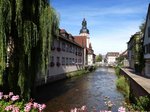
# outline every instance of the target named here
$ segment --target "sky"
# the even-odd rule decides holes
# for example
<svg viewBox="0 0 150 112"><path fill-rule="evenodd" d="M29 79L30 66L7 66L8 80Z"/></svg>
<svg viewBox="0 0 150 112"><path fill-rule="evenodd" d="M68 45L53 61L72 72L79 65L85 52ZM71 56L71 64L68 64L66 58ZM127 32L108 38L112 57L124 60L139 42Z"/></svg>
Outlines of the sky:
<svg viewBox="0 0 150 112"><path fill-rule="evenodd" d="M50 2L51 6L55 9L58 14L60 21L60 27L61 29L65 29L68 33L70 33L74 36L79 35L79 32L82 26L82 22L83 18L85 18L87 22L87 28L89 29L90 35L90 42L92 43L92 47L96 55L101 54L105 55L108 52L122 52L126 50L127 48L127 43L132 35L139 31L139 27L141 23L145 21L149 3L150 3L150 0L50 0Z"/></svg>

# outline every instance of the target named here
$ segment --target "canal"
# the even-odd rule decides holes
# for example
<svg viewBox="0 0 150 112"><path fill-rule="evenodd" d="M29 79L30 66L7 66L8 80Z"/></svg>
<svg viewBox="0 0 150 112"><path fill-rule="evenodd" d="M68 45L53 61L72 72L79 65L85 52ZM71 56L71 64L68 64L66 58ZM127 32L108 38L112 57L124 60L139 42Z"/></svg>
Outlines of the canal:
<svg viewBox="0 0 150 112"><path fill-rule="evenodd" d="M106 107L105 102L109 100L113 102L114 104L113 108L112 106L112 111L115 112L119 109L118 108L124 100L124 98L122 94L118 91L117 91L115 83L117 77L116 76L113 69L111 68L98 68L97 70L91 73L84 75L76 77L74 77L70 79L64 80L47 85L39 89L37 94L38 96L38 101L42 103L46 103L47 106L46 111L47 112L57 112L61 110L65 110L63 111L68 112L72 108L84 106L85 104L90 111L94 109L99 110L107 110L107 105Z"/></svg>

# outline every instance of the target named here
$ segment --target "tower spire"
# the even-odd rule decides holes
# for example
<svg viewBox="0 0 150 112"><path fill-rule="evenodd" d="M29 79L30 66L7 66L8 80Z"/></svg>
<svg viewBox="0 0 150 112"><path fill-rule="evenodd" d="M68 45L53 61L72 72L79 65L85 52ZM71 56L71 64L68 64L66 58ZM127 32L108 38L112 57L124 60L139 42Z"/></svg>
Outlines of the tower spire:
<svg viewBox="0 0 150 112"><path fill-rule="evenodd" d="M89 30L87 28L87 20L86 22L85 17L82 22L82 27L80 31L80 34L83 33L89 34Z"/></svg>

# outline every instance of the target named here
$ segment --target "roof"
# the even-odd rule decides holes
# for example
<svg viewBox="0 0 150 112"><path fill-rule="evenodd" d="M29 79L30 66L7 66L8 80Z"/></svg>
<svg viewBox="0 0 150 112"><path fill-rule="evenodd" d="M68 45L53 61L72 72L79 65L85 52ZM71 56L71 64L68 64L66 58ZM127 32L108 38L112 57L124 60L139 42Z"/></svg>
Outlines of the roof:
<svg viewBox="0 0 150 112"><path fill-rule="evenodd" d="M105 55L108 56L119 56L119 52L109 52Z"/></svg>
<svg viewBox="0 0 150 112"><path fill-rule="evenodd" d="M85 48L86 48L86 42L87 44L86 40L86 36L74 36L74 38L75 42L79 44L81 46Z"/></svg>
<svg viewBox="0 0 150 112"><path fill-rule="evenodd" d="M127 55L127 50L126 50L120 54L122 56Z"/></svg>
<svg viewBox="0 0 150 112"><path fill-rule="evenodd" d="M73 36L69 33L65 32L67 31L63 29L59 29L59 39L62 39L68 42L78 46L78 47L82 47L83 48L82 46L75 41L74 40L74 36ZM67 35L64 35L65 34Z"/></svg>

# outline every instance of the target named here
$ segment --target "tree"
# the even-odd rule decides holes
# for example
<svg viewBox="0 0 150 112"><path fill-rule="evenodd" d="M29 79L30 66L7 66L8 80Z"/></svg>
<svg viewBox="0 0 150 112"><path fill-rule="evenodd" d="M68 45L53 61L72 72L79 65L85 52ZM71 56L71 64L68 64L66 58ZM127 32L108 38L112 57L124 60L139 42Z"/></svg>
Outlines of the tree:
<svg viewBox="0 0 150 112"><path fill-rule="evenodd" d="M47 0L0 0L0 84L1 88L0 89L2 89L7 92L12 91L16 93L20 93L23 98L29 99L31 94L34 93L34 89L37 76L38 74L38 77L42 78L46 77L47 67L48 69L49 59L50 55L52 38L56 38L58 34L59 28L59 20L57 14L54 9L50 6Z"/></svg>
<svg viewBox="0 0 150 112"><path fill-rule="evenodd" d="M102 60L102 55L100 54L98 55L96 55L96 62L101 62Z"/></svg>
<svg viewBox="0 0 150 112"><path fill-rule="evenodd" d="M141 40L139 44L139 54L138 58L139 62L139 67L141 73L142 71L145 66L144 53L143 39L144 32L146 23L145 20L139 27L141 34Z"/></svg>

